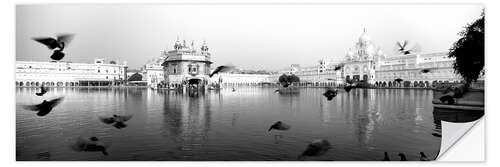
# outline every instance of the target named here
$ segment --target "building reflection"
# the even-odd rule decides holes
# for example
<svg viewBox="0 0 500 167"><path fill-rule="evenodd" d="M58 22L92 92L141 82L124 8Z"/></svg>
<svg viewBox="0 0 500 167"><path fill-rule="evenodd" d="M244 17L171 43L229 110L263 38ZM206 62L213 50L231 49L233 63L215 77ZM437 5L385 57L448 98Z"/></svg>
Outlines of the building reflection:
<svg viewBox="0 0 500 167"><path fill-rule="evenodd" d="M189 91L187 94L171 95L166 96L164 100L163 119L164 128L162 128L162 134L170 138L173 136L176 143L180 143L180 150L191 150L193 146L201 145L205 141L207 140L211 122L211 106L209 101L210 97L204 95L206 94L196 91Z"/></svg>
<svg viewBox="0 0 500 167"><path fill-rule="evenodd" d="M458 123L470 122L475 121L479 119L484 115L484 111L476 111L456 110L446 109L434 108L433 114L435 127L436 130L441 130L441 121L451 122Z"/></svg>

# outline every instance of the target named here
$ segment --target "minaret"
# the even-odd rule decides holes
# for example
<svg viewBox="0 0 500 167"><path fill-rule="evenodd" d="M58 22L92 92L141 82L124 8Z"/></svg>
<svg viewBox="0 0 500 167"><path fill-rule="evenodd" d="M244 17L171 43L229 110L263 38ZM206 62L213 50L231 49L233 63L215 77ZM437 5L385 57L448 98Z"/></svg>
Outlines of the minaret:
<svg viewBox="0 0 500 167"><path fill-rule="evenodd" d="M177 38L176 41L174 45L174 48L175 50L179 50L180 48L180 44L179 37L177 34Z"/></svg>
<svg viewBox="0 0 500 167"><path fill-rule="evenodd" d="M201 50L202 54L203 54L207 53L209 48L208 47L205 40L204 39L202 46L201 45Z"/></svg>

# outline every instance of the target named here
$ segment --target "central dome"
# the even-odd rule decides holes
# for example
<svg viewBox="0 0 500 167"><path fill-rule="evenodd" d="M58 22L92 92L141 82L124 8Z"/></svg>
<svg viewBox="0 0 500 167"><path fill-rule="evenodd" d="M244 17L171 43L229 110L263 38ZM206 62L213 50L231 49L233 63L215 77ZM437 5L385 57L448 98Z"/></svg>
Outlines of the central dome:
<svg viewBox="0 0 500 167"><path fill-rule="evenodd" d="M370 37L369 37L366 32L365 30L359 38L359 42L362 43L367 43L371 41Z"/></svg>

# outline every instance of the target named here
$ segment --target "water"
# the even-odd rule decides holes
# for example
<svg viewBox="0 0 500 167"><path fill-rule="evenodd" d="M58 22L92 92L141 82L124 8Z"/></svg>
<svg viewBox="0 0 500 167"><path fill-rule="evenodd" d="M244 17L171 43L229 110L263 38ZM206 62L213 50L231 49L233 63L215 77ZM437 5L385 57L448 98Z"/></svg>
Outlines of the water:
<svg viewBox="0 0 500 167"><path fill-rule="evenodd" d="M332 149L322 156L306 158L309 160L381 160L385 152L389 152L391 159L399 161L398 152L405 153L409 160L418 160L420 151L425 152L430 159L438 155L441 139L431 134L440 132L439 118L434 118L432 101L432 90L382 89L356 89L348 93L341 90L338 96L329 102L322 95L325 89L315 88L302 88L299 94L283 95L275 93L273 88L238 88L236 92L225 90L194 94L184 94L173 91L154 90L137 88L63 88L51 89L43 98L33 95L39 90L35 88L17 88L16 95L16 160L202 160L297 160L297 156L303 152L309 142L315 139L326 139L333 145ZM70 148L77 138L93 135L112 145L108 149L109 155L105 156L99 152L76 152ZM23 109L22 105L39 103L44 99L50 99L65 95L64 101L45 117L38 117L34 112ZM112 114L134 114L126 128L118 129L99 121L98 116ZM275 131L267 132L270 125L280 120L292 126L290 130L282 132Z"/></svg>

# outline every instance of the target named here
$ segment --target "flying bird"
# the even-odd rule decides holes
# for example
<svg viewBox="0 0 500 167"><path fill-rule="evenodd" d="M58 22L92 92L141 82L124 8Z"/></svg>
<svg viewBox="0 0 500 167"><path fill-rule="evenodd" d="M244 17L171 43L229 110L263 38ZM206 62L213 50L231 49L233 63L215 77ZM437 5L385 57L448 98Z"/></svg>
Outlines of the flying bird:
<svg viewBox="0 0 500 167"><path fill-rule="evenodd" d="M84 137L79 137L74 145L71 146L72 149L79 152L85 151L83 152L101 152L105 155L108 155L107 149L110 145L109 143L105 143L98 139L98 138L94 136L87 139L83 138Z"/></svg>
<svg viewBox="0 0 500 167"><path fill-rule="evenodd" d="M337 71L341 69L344 65L345 64L340 64L336 66L335 65L334 71Z"/></svg>
<svg viewBox="0 0 500 167"><path fill-rule="evenodd" d="M336 96L338 92L338 90L334 90L336 91L329 89L328 90L327 89L325 93L322 94L327 98L328 102L329 101L333 99L335 96L336 98Z"/></svg>
<svg viewBox="0 0 500 167"><path fill-rule="evenodd" d="M49 101L45 100L42 103L34 105L29 105L25 106L25 109L29 110L36 111L38 116L44 116L51 112L52 109L60 103L63 99L63 97L60 97Z"/></svg>
<svg viewBox="0 0 500 167"><path fill-rule="evenodd" d="M48 49L53 50L55 50L54 51L50 58L54 60L61 60L65 55L62 51L64 50L65 46L67 46L73 38L74 35L72 34L64 34L60 35L57 35L56 39L49 37L44 37L34 38L32 39L48 47Z"/></svg>
<svg viewBox="0 0 500 167"><path fill-rule="evenodd" d="M127 124L124 123L132 118L132 115L127 115L125 116L113 114L113 116L111 117L99 117L100 121L106 124L113 124L114 127L118 129L124 128L127 127Z"/></svg>
<svg viewBox="0 0 500 167"><path fill-rule="evenodd" d="M381 161L390 161L390 159L387 152L384 152L384 159Z"/></svg>
<svg viewBox="0 0 500 167"><path fill-rule="evenodd" d="M278 121L272 125L268 130L268 132L274 129L277 130L283 131L288 130L292 127L291 126L284 123L280 121Z"/></svg>
<svg viewBox="0 0 500 167"><path fill-rule="evenodd" d="M430 69L423 69L419 72L423 73L427 73L430 72Z"/></svg>
<svg viewBox="0 0 500 167"><path fill-rule="evenodd" d="M402 54L407 55L415 52L419 52L420 50L420 46L417 44L415 44L411 49L407 48L409 47L409 41L407 40L403 40L405 41L400 41L396 42L396 50Z"/></svg>
<svg viewBox="0 0 500 167"><path fill-rule="evenodd" d="M405 154L401 153L399 153L398 156L400 156L400 161L407 161L406 156Z"/></svg>
<svg viewBox="0 0 500 167"><path fill-rule="evenodd" d="M38 96L43 96L47 91L43 85L39 88L41 89L39 93L34 93Z"/></svg>
<svg viewBox="0 0 500 167"><path fill-rule="evenodd" d="M315 140L314 140L308 145L306 149L299 157L299 159L306 156L320 156L327 152L331 147L331 145L327 140L321 139L317 139Z"/></svg>
<svg viewBox="0 0 500 167"><path fill-rule="evenodd" d="M209 73L209 77L211 77L216 74L222 72L227 72L232 70L236 67L228 65L224 65L222 66L218 66L210 75Z"/></svg>
<svg viewBox="0 0 500 167"><path fill-rule="evenodd" d="M430 161L430 159L422 152L420 152L420 161Z"/></svg>

